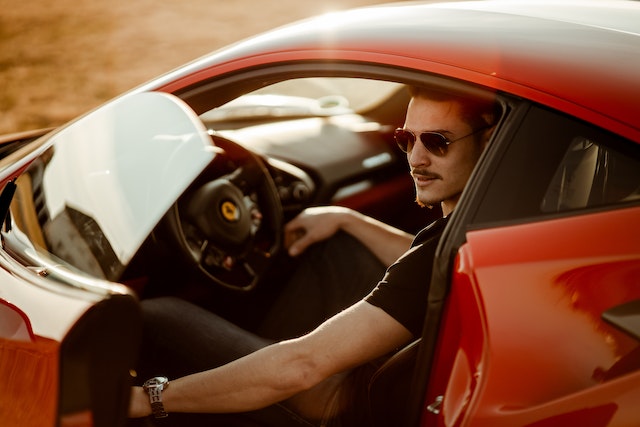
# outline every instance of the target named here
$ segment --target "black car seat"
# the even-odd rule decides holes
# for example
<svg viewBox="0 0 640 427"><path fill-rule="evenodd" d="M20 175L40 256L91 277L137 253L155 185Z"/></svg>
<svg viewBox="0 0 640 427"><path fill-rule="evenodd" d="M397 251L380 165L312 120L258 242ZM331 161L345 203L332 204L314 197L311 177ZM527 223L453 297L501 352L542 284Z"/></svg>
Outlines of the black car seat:
<svg viewBox="0 0 640 427"><path fill-rule="evenodd" d="M369 384L369 404L374 427L396 427L406 425L407 410L406 405L408 401L418 352L421 340L417 339L403 348L386 361L373 375Z"/></svg>

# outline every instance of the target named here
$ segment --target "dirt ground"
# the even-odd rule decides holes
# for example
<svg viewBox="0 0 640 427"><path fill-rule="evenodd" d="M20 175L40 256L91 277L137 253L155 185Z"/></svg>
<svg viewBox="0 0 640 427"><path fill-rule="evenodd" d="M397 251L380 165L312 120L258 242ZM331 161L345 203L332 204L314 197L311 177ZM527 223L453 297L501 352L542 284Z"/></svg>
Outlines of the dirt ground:
<svg viewBox="0 0 640 427"><path fill-rule="evenodd" d="M389 0L164 0L117 0L110 2L99 0L30 0L19 2L15 0L0 0L0 134L58 125L122 92L213 50L263 31L300 19L332 10L383 3Z"/></svg>

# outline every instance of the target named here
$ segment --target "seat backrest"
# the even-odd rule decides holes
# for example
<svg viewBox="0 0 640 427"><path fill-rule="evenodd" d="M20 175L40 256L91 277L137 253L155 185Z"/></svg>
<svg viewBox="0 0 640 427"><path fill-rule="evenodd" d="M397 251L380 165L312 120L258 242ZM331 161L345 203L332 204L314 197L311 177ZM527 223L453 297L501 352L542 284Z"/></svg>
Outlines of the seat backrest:
<svg viewBox="0 0 640 427"><path fill-rule="evenodd" d="M386 361L373 375L369 384L369 405L375 427L404 426L407 412L406 404L409 400L409 396L417 354L421 340L417 339L403 348Z"/></svg>

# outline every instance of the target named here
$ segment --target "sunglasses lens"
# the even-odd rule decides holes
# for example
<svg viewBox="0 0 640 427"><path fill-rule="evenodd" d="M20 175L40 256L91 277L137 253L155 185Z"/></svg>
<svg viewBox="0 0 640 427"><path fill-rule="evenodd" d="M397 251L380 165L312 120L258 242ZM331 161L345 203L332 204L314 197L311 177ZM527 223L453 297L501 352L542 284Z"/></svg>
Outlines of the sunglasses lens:
<svg viewBox="0 0 640 427"><path fill-rule="evenodd" d="M394 138L399 148L404 152L406 152L410 150L415 142L415 138L412 132L403 129L397 129L394 133Z"/></svg>
<svg viewBox="0 0 640 427"><path fill-rule="evenodd" d="M438 133L432 132L425 132L420 135L420 139L423 145L432 153L437 156L445 156L447 149L447 144L448 140L442 135Z"/></svg>
<svg viewBox="0 0 640 427"><path fill-rule="evenodd" d="M426 149L437 156L444 156L447 151L447 146L448 140L441 134L434 132L424 132L420 134L420 140ZM397 144L402 151L405 152L411 151L415 142L415 136L411 131L399 128L394 133L394 138Z"/></svg>

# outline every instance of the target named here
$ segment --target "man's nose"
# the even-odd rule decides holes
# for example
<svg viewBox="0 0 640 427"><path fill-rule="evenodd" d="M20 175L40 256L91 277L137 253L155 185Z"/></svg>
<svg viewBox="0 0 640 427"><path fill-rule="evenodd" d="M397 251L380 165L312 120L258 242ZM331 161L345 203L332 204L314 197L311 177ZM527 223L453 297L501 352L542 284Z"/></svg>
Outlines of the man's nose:
<svg viewBox="0 0 640 427"><path fill-rule="evenodd" d="M407 154L409 165L413 167L419 166L430 165L432 153L429 152L420 141L416 141L411 150L408 151Z"/></svg>

